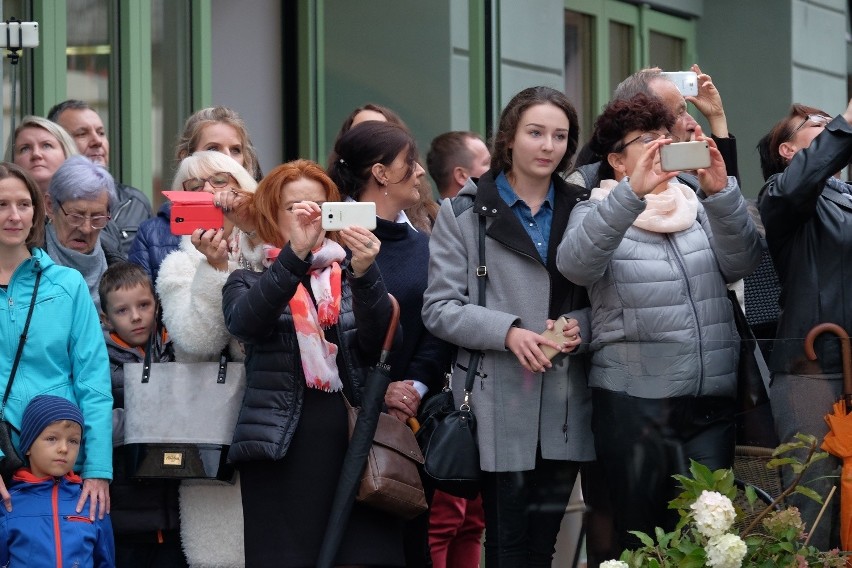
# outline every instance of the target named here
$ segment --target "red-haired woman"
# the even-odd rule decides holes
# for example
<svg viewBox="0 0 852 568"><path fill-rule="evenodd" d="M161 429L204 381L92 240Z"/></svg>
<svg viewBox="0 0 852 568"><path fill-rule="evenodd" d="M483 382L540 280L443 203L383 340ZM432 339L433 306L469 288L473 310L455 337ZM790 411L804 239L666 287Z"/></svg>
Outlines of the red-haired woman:
<svg viewBox="0 0 852 568"><path fill-rule="evenodd" d="M358 227L342 229L332 241L321 227L320 202L340 200L339 191L317 163L299 159L273 169L260 184L249 205L260 239L278 248L267 249L265 271L236 270L223 289L223 307L228 330L244 343L246 351L247 389L228 459L240 469L244 513L246 566L257 567L315 566L348 443L348 420L341 391L355 405L359 405L359 391L368 368L377 361L392 309L375 260L381 242L368 230ZM336 561L342 565L403 566L402 522L385 513L355 504ZM349 263L341 243L352 252Z"/></svg>

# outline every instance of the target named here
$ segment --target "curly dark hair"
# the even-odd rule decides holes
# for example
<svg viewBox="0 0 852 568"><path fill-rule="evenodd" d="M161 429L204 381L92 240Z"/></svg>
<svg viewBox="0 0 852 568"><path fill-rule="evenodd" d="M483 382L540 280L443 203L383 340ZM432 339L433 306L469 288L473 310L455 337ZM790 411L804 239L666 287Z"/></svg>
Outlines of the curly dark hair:
<svg viewBox="0 0 852 568"><path fill-rule="evenodd" d="M510 145L517 131L521 115L532 106L550 103L564 111L569 121L568 141L566 153L557 165L555 172L562 173L567 170L578 147L579 129L577 113L573 105L563 93L553 88L542 86L526 88L515 95L506 106L501 114L498 129L493 138L493 152L491 164L492 170L508 172L512 166L512 153Z"/></svg>
<svg viewBox="0 0 852 568"><path fill-rule="evenodd" d="M640 93L627 100L614 100L604 107L601 115L596 119L591 139L589 143L589 148L600 162L597 181L614 178L614 172L607 159L607 155L613 152L620 152L624 149L621 146L624 136L631 131L648 131L671 128L675 121L675 117L663 102L657 98Z"/></svg>

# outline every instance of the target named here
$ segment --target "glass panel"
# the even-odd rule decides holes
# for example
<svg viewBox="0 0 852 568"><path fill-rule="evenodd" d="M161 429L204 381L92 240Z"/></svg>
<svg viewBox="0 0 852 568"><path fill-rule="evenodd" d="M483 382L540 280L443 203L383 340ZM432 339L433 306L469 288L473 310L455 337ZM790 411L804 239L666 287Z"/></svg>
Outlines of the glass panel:
<svg viewBox="0 0 852 568"><path fill-rule="evenodd" d="M174 154L175 143L185 120L192 113L191 104L190 25L189 3L166 0L152 0L152 138L153 142L152 155L152 202L156 209L163 201L162 190L169 188L176 165Z"/></svg>
<svg viewBox="0 0 852 568"><path fill-rule="evenodd" d="M110 21L109 0L67 0L67 98L85 101L97 111L109 133L109 124L110 82L112 78L112 53L109 35ZM115 139L114 133L109 139Z"/></svg>
<svg viewBox="0 0 852 568"><path fill-rule="evenodd" d="M610 92L614 91L617 85L626 78L634 71L632 63L634 59L633 47L634 37L634 30L633 26L621 23L611 21L609 24L609 43L610 47L609 64L609 84Z"/></svg>
<svg viewBox="0 0 852 568"><path fill-rule="evenodd" d="M2 77L3 117L2 150L4 151L11 131L12 113L12 82L13 68L9 59L6 55L7 51L3 48L0 52L2 58ZM14 70L15 80L15 109L16 123L22 114L26 114L26 110L21 112L22 108L26 109L28 105L22 102L22 85L26 85L26 81L22 81L22 75L26 75L27 66L32 62L32 49L24 49L19 52L21 57ZM14 17L22 21L31 21L25 12L24 0L2 0L2 21Z"/></svg>
<svg viewBox="0 0 852 568"><path fill-rule="evenodd" d="M683 57L684 43L683 39L656 32L650 31L650 66L655 66L667 71L682 71L687 69L684 66Z"/></svg>
<svg viewBox="0 0 852 568"><path fill-rule="evenodd" d="M564 63L565 93L577 109L580 126L581 145L591 131L591 125L595 116L592 107L593 64L592 51L593 42L592 33L593 17L568 10L565 10L565 59Z"/></svg>

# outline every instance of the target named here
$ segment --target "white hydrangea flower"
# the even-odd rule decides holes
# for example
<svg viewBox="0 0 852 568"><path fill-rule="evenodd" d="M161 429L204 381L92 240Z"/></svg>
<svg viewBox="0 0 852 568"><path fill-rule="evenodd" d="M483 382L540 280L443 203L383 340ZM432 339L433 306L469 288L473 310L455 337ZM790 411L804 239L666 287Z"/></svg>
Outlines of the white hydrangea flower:
<svg viewBox="0 0 852 568"><path fill-rule="evenodd" d="M741 568L743 560L747 552L747 547L745 543L738 535L732 534L723 534L710 538L705 548L707 559L707 566L719 568Z"/></svg>
<svg viewBox="0 0 852 568"><path fill-rule="evenodd" d="M731 528L735 520L736 514L730 499L717 492L713 492L705 490L691 506L696 528L701 534L708 538L724 534Z"/></svg>
<svg viewBox="0 0 852 568"><path fill-rule="evenodd" d="M609 560L600 564L600 568L629 568L628 564L622 561L614 560Z"/></svg>

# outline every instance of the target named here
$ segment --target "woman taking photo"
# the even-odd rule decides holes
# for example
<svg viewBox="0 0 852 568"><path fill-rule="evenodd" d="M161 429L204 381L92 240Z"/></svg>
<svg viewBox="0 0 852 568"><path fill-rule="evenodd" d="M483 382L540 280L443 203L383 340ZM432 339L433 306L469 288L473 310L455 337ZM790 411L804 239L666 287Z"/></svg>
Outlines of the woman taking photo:
<svg viewBox="0 0 852 568"><path fill-rule="evenodd" d="M775 344L768 363L773 376L770 392L772 410L779 439L783 443L792 441L797 432L815 436L820 441L828 431L824 416L843 392L841 346L834 336L823 333L814 343L817 360L812 362L805 357L802 338L818 323L833 322L852 333L852 301L847 300L846 287L852 240L852 185L839 181L837 174L849 163L852 151L852 106L852 100L844 113L833 118L817 108L795 104L758 144L763 174L767 181L759 198L760 213L766 230L766 241L781 283L780 314ZM824 498L836 482L838 459L831 455L808 470L804 482ZM812 544L823 551L837 546L836 538L839 520L836 498L812 534ZM819 503L794 495L790 499L801 511L806 526L811 529L821 507Z"/></svg>
<svg viewBox="0 0 852 568"><path fill-rule="evenodd" d="M246 345L247 388L228 458L240 471L245 525L246 565L253 568L315 566L348 443L347 413L341 392L356 406L360 404L359 392L368 368L377 361L390 318L390 301L375 260L382 244L370 231L359 227L345 228L329 239L321 227L319 202L341 200L337 188L317 164L303 159L276 167L263 179L249 206L257 220L257 231L263 241L282 248L267 255L267 269L261 273L241 269L232 274L223 291L223 308L228 329ZM387 513L355 503L335 564L403 566L401 522ZM341 243L352 251L349 263Z"/></svg>
<svg viewBox="0 0 852 568"><path fill-rule="evenodd" d="M83 493L77 508L81 514L91 519L109 512L108 484L112 477L112 402L109 363L98 316L84 280L77 270L57 265L42 249L46 214L42 191L19 166L4 162L0 166L0 337L5 338L0 347L0 389L6 390L28 313L32 305L32 317L3 416L19 431L24 409L32 398L41 394L52 394L64 397L78 405L83 412L85 445L80 452L74 469L83 479ZM15 505L0 478L0 496L8 510ZM13 442L17 445L17 436L13 434Z"/></svg>
<svg viewBox="0 0 852 568"><path fill-rule="evenodd" d="M632 99L610 102L596 122L590 146L602 162L589 201L576 205L556 257L559 270L574 283L587 287L591 304L591 348L593 355L589 381L592 390L595 451L607 478L615 520L616 538L621 548L633 548L639 541L627 531L636 530L652 535L655 527L673 530L678 516L666 506L678 493L672 474L688 472L690 458L714 470L732 466L735 442L734 401L736 393L739 342L726 285L747 276L760 262L760 242L735 179L726 175L725 164L713 141L696 128L696 140L708 142L712 165L698 170L699 192L672 180L679 172L660 171L660 148L668 143L674 117L661 101L639 94Z"/></svg>
<svg viewBox="0 0 852 568"><path fill-rule="evenodd" d="M570 283L556 271L556 252L573 206L588 196L582 189L566 184L559 175L566 170L577 147L579 128L575 109L562 93L547 87L535 87L519 92L503 110L495 137L491 170L462 188L457 199L443 202L430 242L429 284L424 296L423 318L428 331L459 347L452 380L457 404L461 404L467 364L474 350L485 353L474 383L471 406L476 417L481 467L483 471L481 490L486 522L485 554L487 566L551 566L558 531L580 463L594 459L590 426L590 399L583 367L558 354L551 362L540 349L543 345L569 353L581 342L578 319L570 318L561 344L540 335L559 317L588 306L585 290ZM477 298L477 271L481 264L487 265L485 298ZM485 259L478 258L480 216L486 224Z"/></svg>

